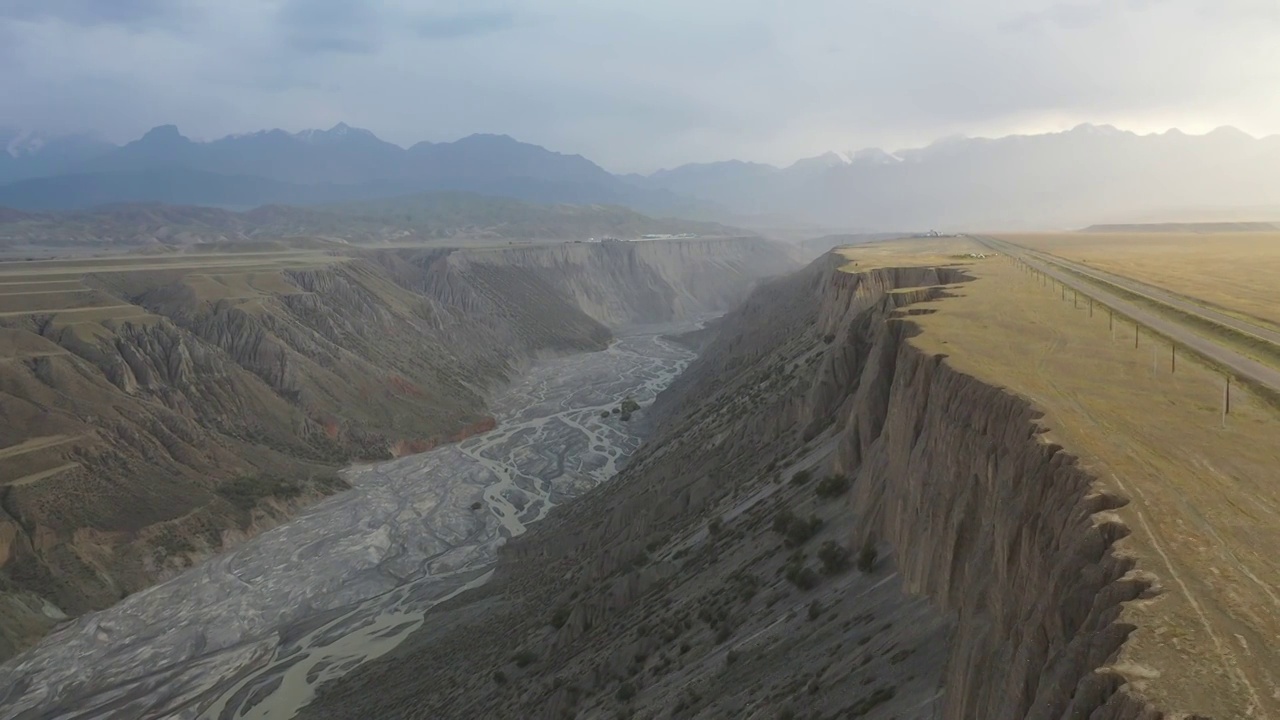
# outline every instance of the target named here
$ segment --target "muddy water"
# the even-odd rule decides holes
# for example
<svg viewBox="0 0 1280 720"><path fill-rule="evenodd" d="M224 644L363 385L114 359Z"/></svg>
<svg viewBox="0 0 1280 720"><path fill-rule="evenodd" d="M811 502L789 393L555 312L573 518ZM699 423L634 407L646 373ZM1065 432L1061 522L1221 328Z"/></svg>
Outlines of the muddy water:
<svg viewBox="0 0 1280 720"><path fill-rule="evenodd" d="M424 454L346 471L353 490L322 502L295 519L158 586L131 596L112 608L83 617L0 668L0 718L289 718L314 695L316 686L394 648L419 625L429 607L487 581L497 548L557 505L612 477L640 443L639 423L626 423L610 411L629 395L645 406L685 368L693 354L658 335L676 328L651 328L622 337L607 350L538 364L495 400L496 430Z"/></svg>

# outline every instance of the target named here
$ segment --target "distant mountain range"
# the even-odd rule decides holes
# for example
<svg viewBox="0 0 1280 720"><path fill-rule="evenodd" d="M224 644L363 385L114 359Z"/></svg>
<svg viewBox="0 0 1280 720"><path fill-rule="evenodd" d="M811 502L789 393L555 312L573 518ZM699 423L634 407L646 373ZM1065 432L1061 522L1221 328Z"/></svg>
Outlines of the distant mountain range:
<svg viewBox="0 0 1280 720"><path fill-rule="evenodd" d="M1231 127L1196 136L1174 130L1161 134L1140 135L1107 126L1081 125L1067 132L993 139L955 137L943 139L924 148L894 152L872 149L842 154L830 153L783 168L737 161L683 166L628 180L644 187L666 190L716 204L736 214L755 213L789 216L824 225L865 231L933 227L955 229L1069 228L1105 222L1139 222L1169 220L1262 220L1280 218L1280 135L1257 139Z"/></svg>
<svg viewBox="0 0 1280 720"><path fill-rule="evenodd" d="M340 124L330 129L293 133L271 130L198 143L185 137L173 126L157 127L136 141L118 147L86 136L46 138L32 133L0 132L0 184L0 205L23 210L65 210L117 203L154 202L245 209L266 204L310 205L368 200L427 192L463 191L540 203L618 205L653 214L777 226L790 222L858 232L925 229L1062 228L1107 223L1280 219L1280 135L1258 139L1229 127L1195 137L1175 130L1144 136L1107 126L1082 125L1065 132L994 139L951 137L922 148L889 152L875 148L806 158L784 168L738 160L683 166L646 175L614 175L581 156L561 154L502 135L474 135L449 143L419 143L406 149L381 140L371 132Z"/></svg>
<svg viewBox="0 0 1280 720"><path fill-rule="evenodd" d="M381 140L369 131L340 124L328 130L310 130L292 134L277 130L230 136L210 142L193 142L171 125L154 128L138 140L117 147L80 136L46 139L27 133L0 133L6 151L0 154L0 205L31 210L66 210L113 203L155 202L247 208L265 204L315 204L441 191L466 191L543 203L616 204L653 212L692 212L692 203L660 188L645 188L623 181L581 156L557 153L501 135L473 135L451 143L419 143L407 149Z"/></svg>

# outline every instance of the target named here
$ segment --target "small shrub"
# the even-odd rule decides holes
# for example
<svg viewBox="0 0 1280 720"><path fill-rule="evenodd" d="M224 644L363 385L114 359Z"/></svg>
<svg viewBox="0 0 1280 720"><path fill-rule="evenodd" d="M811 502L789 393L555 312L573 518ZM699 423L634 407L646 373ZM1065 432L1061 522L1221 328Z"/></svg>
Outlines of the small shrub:
<svg viewBox="0 0 1280 720"><path fill-rule="evenodd" d="M831 344L835 338L834 334L829 333L823 336L823 342L826 344Z"/></svg>
<svg viewBox="0 0 1280 720"><path fill-rule="evenodd" d="M843 546L833 541L827 541L822 544L817 554L818 559L822 562L823 574L834 575L848 568L850 554L849 550Z"/></svg>
<svg viewBox="0 0 1280 720"><path fill-rule="evenodd" d="M882 687L874 691L868 696L862 699L849 708L848 713L848 717L853 718L862 717L878 706L892 699L896 693L895 688L889 687Z"/></svg>
<svg viewBox="0 0 1280 720"><path fill-rule="evenodd" d="M760 581L758 577L750 574L746 574L739 578L737 588L739 596L742 602L749 602L757 593L759 589Z"/></svg>
<svg viewBox="0 0 1280 720"><path fill-rule="evenodd" d="M790 483L793 485L799 486L808 483L811 478L811 473L808 469L798 471L791 476Z"/></svg>
<svg viewBox="0 0 1280 720"><path fill-rule="evenodd" d="M814 536L821 527L822 523L821 519L811 515L809 519L805 520L796 516L788 510L782 510L774 519L772 527L774 531L784 536L789 544L793 546L802 545Z"/></svg>
<svg viewBox="0 0 1280 720"><path fill-rule="evenodd" d="M224 483L217 488L216 492L233 505L242 510L251 510L261 501L268 498L292 499L302 494L303 489L298 483L273 475L262 475L260 476L241 476Z"/></svg>
<svg viewBox="0 0 1280 720"><path fill-rule="evenodd" d="M805 565L788 565L785 574L786 579L798 588L802 590L811 590L819 584L819 575L813 570Z"/></svg>
<svg viewBox="0 0 1280 720"><path fill-rule="evenodd" d="M775 515L772 525L772 530L776 533L785 535L791 523L796 516L788 510L784 510Z"/></svg>
<svg viewBox="0 0 1280 720"><path fill-rule="evenodd" d="M726 664L731 665L735 663L739 658L739 652L735 650L731 650L726 654L725 661L726 659Z"/></svg>
<svg viewBox="0 0 1280 720"><path fill-rule="evenodd" d="M494 682L501 685L507 683L507 677L503 671L499 670L495 670L492 675Z"/></svg>
<svg viewBox="0 0 1280 720"><path fill-rule="evenodd" d="M874 542L868 539L861 549L858 556L857 563L858 570L864 573L871 573L875 566L878 557L878 553L876 548Z"/></svg>
<svg viewBox="0 0 1280 720"><path fill-rule="evenodd" d="M727 624L722 624L717 631L716 637L715 638L716 644L721 644L727 641L733 635L733 629Z"/></svg>
<svg viewBox="0 0 1280 720"><path fill-rule="evenodd" d="M808 605L808 620L813 621L820 617L823 611L821 604L816 599Z"/></svg>
<svg viewBox="0 0 1280 720"><path fill-rule="evenodd" d="M476 511L482 509L483 505L482 501L475 501L470 506L472 511Z"/></svg>
<svg viewBox="0 0 1280 720"><path fill-rule="evenodd" d="M623 414L628 414L636 412L640 409L640 405L629 396L628 398L624 399L620 405L620 409Z"/></svg>
<svg viewBox="0 0 1280 720"><path fill-rule="evenodd" d="M559 606L553 613L550 619L550 624L557 630L563 627L569 618L570 612L570 608L566 606Z"/></svg>
<svg viewBox="0 0 1280 720"><path fill-rule="evenodd" d="M637 693L635 686L629 682L624 682L619 687L615 694L615 698L621 702L626 702L634 698Z"/></svg>
<svg viewBox="0 0 1280 720"><path fill-rule="evenodd" d="M715 517L710 522L708 528L710 535L717 536L721 534L724 528L722 517Z"/></svg>
<svg viewBox="0 0 1280 720"><path fill-rule="evenodd" d="M518 668L523 668L537 661L538 655L530 649L522 649L513 656L512 660Z"/></svg>
<svg viewBox="0 0 1280 720"><path fill-rule="evenodd" d="M611 413L607 410L600 412L600 418L605 419L609 418L610 414Z"/></svg>
<svg viewBox="0 0 1280 720"><path fill-rule="evenodd" d="M847 492L850 486L850 480L847 476L841 475L830 475L819 482L815 489L817 496L823 499L828 499L840 496Z"/></svg>

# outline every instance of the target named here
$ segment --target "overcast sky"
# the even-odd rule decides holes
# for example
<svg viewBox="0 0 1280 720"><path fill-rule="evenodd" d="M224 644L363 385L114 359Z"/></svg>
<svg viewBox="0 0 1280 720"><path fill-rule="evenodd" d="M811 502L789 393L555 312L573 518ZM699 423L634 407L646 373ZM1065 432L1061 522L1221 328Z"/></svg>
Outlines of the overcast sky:
<svg viewBox="0 0 1280 720"><path fill-rule="evenodd" d="M270 127L298 130L346 121L396 143L450 140L475 132L505 133L561 151L580 153L615 171L648 170L693 161L739 158L782 163L828 150L915 146L949 134L990 135L1065 129L1085 120L1146 132L1176 126L1194 133L1229 123L1258 136L1280 132L1280 1L1265 0L535 0L0 0L0 125L60 131L94 130L117 142L132 139L156 124L175 123L190 137L207 138Z"/></svg>

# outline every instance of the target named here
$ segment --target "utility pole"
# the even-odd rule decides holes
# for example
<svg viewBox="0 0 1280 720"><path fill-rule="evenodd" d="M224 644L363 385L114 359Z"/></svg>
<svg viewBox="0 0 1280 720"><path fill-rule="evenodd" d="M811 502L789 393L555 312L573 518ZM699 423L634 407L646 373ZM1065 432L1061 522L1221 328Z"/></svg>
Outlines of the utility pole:
<svg viewBox="0 0 1280 720"><path fill-rule="evenodd" d="M1093 317L1093 301L1091 297L1088 300L1088 308L1089 318Z"/></svg>
<svg viewBox="0 0 1280 720"><path fill-rule="evenodd" d="M1139 345L1139 326L1135 321L1135 327L1134 344L1135 350Z"/></svg>
<svg viewBox="0 0 1280 720"><path fill-rule="evenodd" d="M1176 346L1171 342L1171 374L1176 372Z"/></svg>
<svg viewBox="0 0 1280 720"><path fill-rule="evenodd" d="M1230 375L1224 377L1225 382L1224 387L1224 397L1222 419L1222 426L1225 430L1227 417L1230 411Z"/></svg>

